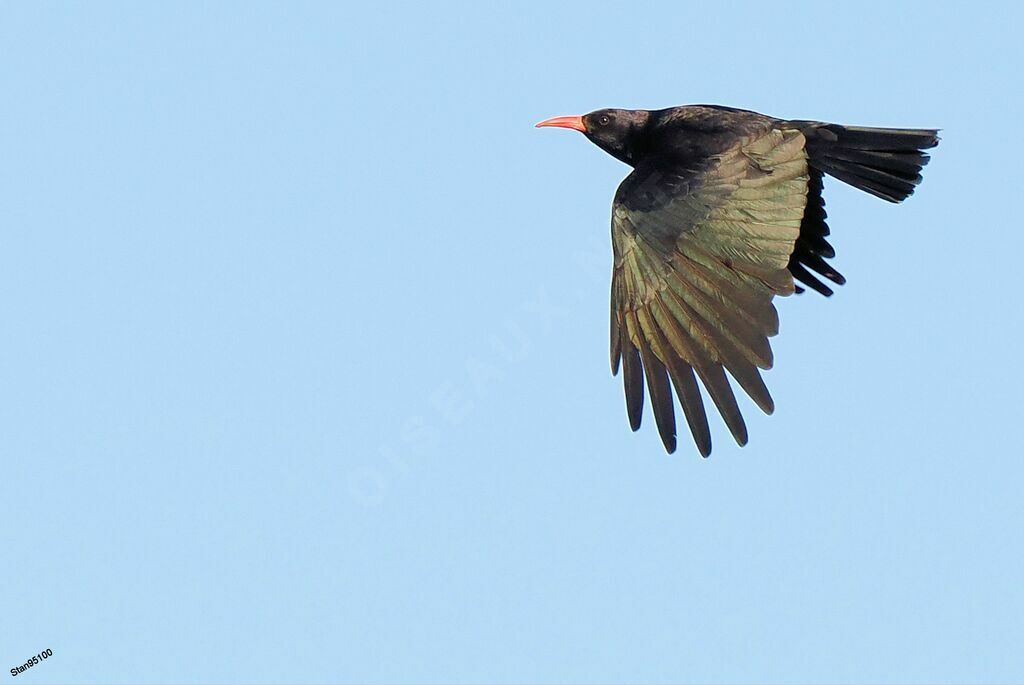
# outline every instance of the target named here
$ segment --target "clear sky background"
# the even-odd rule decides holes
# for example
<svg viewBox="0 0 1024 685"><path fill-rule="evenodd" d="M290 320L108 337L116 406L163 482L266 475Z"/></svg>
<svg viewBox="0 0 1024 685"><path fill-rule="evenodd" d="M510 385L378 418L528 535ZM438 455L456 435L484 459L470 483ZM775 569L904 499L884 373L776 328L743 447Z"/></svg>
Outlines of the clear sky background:
<svg viewBox="0 0 1024 685"><path fill-rule="evenodd" d="M373 3L4 3L0 9L0 538L0 681L17 683L753 681L1024 681L1024 486L1021 266L1021 11L1016 3L945 7L930 3L673 3L398 6ZM620 385L607 366L610 198L627 169L573 132L532 128L538 119L610 106L655 108L703 101L850 124L942 127L944 136L917 196L897 207L828 180L825 191L840 269L850 280L830 301L813 294L781 300L775 369L766 375L779 409L769 419L743 398L752 443L738 449L716 415L712 458L702 461L685 435L675 456L665 456L649 413L639 434L629 432ZM48 647L54 656L14 679L8 670Z"/></svg>

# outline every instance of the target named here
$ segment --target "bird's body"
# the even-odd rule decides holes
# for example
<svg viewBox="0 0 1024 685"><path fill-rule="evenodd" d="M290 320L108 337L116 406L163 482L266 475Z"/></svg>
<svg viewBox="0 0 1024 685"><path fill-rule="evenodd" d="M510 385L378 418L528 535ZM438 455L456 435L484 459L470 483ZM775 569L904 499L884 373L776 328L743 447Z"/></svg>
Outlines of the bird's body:
<svg viewBox="0 0 1024 685"><path fill-rule="evenodd" d="M616 191L612 218L613 266L611 321L611 353L613 374L622 366L628 413L633 430L639 429L646 383L660 434L668 452L675 451L674 387L700 453L707 457L712 443L697 378L701 381L739 445L747 441L746 429L725 370L767 414L775 408L758 370L770 368L773 360L768 338L778 333L778 318L772 298L802 290L793 279L827 296L833 292L820 278L842 285L844 279L826 260L834 257L821 193L825 173L893 203L911 195L929 158L922 151L938 144L936 130L850 127L820 122L782 120L749 111L706 104L657 110L600 110L581 117L561 117L538 124L577 129L608 153L634 168Z"/></svg>

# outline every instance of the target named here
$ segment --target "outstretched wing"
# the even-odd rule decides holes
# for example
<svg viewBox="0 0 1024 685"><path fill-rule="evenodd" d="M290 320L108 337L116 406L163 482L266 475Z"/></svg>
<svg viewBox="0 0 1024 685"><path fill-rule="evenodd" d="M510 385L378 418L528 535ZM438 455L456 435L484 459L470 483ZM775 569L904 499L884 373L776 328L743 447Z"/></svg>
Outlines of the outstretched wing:
<svg viewBox="0 0 1024 685"><path fill-rule="evenodd" d="M730 149L699 164L666 165L665 159L640 164L619 186L613 207L612 228L614 255L611 306L611 358L613 374L622 365L628 415L633 430L640 428L645 379L658 429L668 453L676 448L675 414L671 386L675 390L700 453L705 457L711 452L711 438L697 378L699 378L739 445L745 444L748 435L725 369L765 413L772 413L774 404L758 370L772 366L772 353L768 339L779 331L773 296L794 293L793 277L787 268L799 231L807 199L809 174L802 132L773 129L740 139Z"/></svg>
<svg viewBox="0 0 1024 685"><path fill-rule="evenodd" d="M819 278L823 277L839 285L844 285L847 279L827 260L835 257L835 251L827 238L830 234L823 196L823 172L812 167L809 172L807 203L800 229L800 234L789 262L789 269L796 280L828 298L834 291ZM797 284L796 292L803 292L803 288Z"/></svg>

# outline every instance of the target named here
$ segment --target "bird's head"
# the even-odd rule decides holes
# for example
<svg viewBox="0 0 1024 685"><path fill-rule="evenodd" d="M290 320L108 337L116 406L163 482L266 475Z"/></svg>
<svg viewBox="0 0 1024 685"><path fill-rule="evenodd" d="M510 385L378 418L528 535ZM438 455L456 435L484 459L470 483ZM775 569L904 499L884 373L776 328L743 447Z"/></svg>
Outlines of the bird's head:
<svg viewBox="0 0 1024 685"><path fill-rule="evenodd" d="M593 143L613 156L629 164L634 163L636 148L635 144L637 135L648 121L651 112L643 110L601 109L582 116L565 116L548 119L535 125L539 127L557 127L573 129L584 133Z"/></svg>

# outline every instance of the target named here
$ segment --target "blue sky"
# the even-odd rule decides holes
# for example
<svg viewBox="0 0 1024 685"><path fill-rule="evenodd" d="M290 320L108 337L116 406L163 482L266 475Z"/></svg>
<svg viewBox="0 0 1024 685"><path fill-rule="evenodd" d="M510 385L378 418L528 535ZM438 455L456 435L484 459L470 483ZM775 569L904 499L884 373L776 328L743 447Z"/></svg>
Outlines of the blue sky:
<svg viewBox="0 0 1024 685"><path fill-rule="evenodd" d="M1017 433L1022 420L1019 185L1022 11L1012 3L941 9L930 3L693 3L403 6L350 3L37 3L0 7L0 141L0 542L6 555L0 590L0 677L15 683L448 682L812 682L1021 681L1024 677L1024 461ZM608 374L609 202L626 168L572 132L533 129L539 119L609 106L654 108L694 102L724 103L786 117L869 125L942 127L944 136L917 196L897 207L829 181L825 195L845 286L830 300L808 295L778 302L783 326L768 379L778 410L768 418L742 398L752 442L739 450L715 416L713 457L701 461L686 436L675 455L665 456L649 414L639 434L629 432L619 380ZM48 647L54 656L13 679L7 671Z"/></svg>

